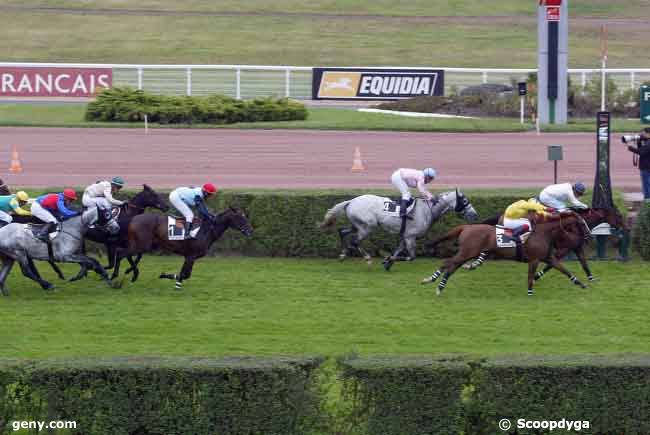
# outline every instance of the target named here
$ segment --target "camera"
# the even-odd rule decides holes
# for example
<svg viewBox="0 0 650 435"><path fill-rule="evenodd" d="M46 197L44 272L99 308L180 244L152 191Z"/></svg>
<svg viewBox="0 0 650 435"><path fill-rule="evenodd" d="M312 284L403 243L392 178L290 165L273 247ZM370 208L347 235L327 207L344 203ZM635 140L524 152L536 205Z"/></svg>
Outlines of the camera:
<svg viewBox="0 0 650 435"><path fill-rule="evenodd" d="M621 137L622 142L627 144L628 143L630 142L637 143L641 140L641 136L639 134L635 134L633 135L625 135Z"/></svg>

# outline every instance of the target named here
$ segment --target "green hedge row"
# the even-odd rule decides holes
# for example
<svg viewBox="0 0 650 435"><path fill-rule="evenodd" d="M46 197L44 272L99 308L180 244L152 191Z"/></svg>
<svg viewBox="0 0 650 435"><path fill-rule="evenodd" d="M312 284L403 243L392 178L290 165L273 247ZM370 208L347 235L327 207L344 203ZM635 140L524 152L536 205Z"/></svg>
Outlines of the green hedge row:
<svg viewBox="0 0 650 435"><path fill-rule="evenodd" d="M189 358L116 358L97 360L61 360L18 364L14 361L0 363L0 433L12 433L11 421L76 421L77 428L69 433L86 435L131 434L305 434L318 425L320 411L319 396L314 393L312 372L323 362L320 358L291 359L287 358L260 359L244 358L211 359Z"/></svg>
<svg viewBox="0 0 650 435"><path fill-rule="evenodd" d="M243 122L305 120L308 113L303 104L285 99L264 98L247 101L234 99L223 95L214 95L203 97L153 95L141 90L125 87L102 90L95 101L88 103L85 117L87 121L122 122L142 122L146 113L149 122L164 124L188 124L192 123L225 124Z"/></svg>
<svg viewBox="0 0 650 435"><path fill-rule="evenodd" d="M650 203L646 202L640 211L635 230L637 240L640 254L644 260L650 260Z"/></svg>
<svg viewBox="0 0 650 435"><path fill-rule="evenodd" d="M0 434L12 432L14 421L76 421L77 428L66 433L78 435L109 434L143 435L148 434L264 434L349 435L534 434L549 433L549 429L517 428L520 419L565 421L565 428L558 427L551 433L570 434L566 422L586 433L611 434L650 434L650 355L573 356L558 357L526 356L495 357L479 360L458 356L345 358L332 370L320 369L322 358L129 358L26 361L0 360ZM500 430L499 421L509 419L513 427L507 431Z"/></svg>
<svg viewBox="0 0 650 435"><path fill-rule="evenodd" d="M571 422L574 430L579 423L582 432L604 434L650 434L650 355L636 356L610 356L521 357L497 358L480 361L465 361L457 359L409 358L368 358L343 362L347 391L351 391L355 400L352 415L364 429L361 433L371 435L470 434L475 435L503 433L530 434L550 433L549 428L517 428L519 421L565 420L564 427L555 428L552 433L559 434L576 433L565 422ZM511 422L511 430L500 430L499 421L505 418Z"/></svg>
<svg viewBox="0 0 650 435"><path fill-rule="evenodd" d="M254 228L254 235L249 239L234 231L227 231L219 241L213 245L211 255L232 254L253 256L306 257L337 257L340 251L340 240L337 232L323 232L318 226L327 211L336 204L366 193L372 193L396 199L395 191L376 191L361 190L339 191L304 191L296 190L278 191L265 191L223 190L207 204L212 211L222 211L229 206L242 207L247 213ZM503 212L508 205L522 198L526 198L535 195L534 191L471 191L464 192L483 219ZM388 253L397 246L399 238L378 228L363 245L373 256L380 256ZM448 212L439 222L435 223L424 239L418 242L418 256L432 255L427 249L427 241L455 226L466 222L452 212ZM436 255L446 256L451 254L454 248L452 243L444 243L436 251ZM123 199L132 197L136 192L127 191L117 195ZM620 211L624 210L621 197L617 194L615 200ZM344 216L337 221L337 227L345 226L347 221ZM590 197L584 200L590 204ZM29 194L37 194L31 190Z"/></svg>

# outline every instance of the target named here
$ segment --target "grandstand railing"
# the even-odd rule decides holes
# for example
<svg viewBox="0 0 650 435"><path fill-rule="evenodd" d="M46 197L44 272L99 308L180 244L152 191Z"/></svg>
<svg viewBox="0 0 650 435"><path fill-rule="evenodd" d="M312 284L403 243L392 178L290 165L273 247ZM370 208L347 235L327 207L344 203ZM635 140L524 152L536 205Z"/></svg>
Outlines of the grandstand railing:
<svg viewBox="0 0 650 435"><path fill-rule="evenodd" d="M286 97L297 99L311 99L312 89L312 67L288 66L232 65L149 65L127 64L83 64L61 63L0 63L0 67L113 68L113 86L128 86L156 93L174 95L205 95L217 93L231 96L240 99L246 99L269 96ZM523 80L531 73L536 73L537 69L454 68L433 68L445 70L445 92L459 91L466 87L485 83L512 84ZM643 82L650 81L650 68L625 69L609 68L605 70L608 78L612 78L620 90L637 89ZM572 83L585 87L593 78L600 80L601 69L568 69ZM406 69L402 67L386 67L386 69L395 68Z"/></svg>

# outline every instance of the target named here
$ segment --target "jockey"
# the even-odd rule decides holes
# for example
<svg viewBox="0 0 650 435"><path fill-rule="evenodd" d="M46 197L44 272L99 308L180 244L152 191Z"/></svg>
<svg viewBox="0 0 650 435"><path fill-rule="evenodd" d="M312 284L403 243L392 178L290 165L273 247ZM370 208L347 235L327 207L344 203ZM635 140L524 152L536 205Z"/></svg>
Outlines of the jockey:
<svg viewBox="0 0 650 435"><path fill-rule="evenodd" d="M432 200L432 194L426 189L424 185L429 183L435 179L436 175L436 171L432 168L426 168L422 171L414 169L400 168L393 173L391 177L391 183L401 192L400 211L400 216L402 219L402 223L400 231L400 237L402 238L404 233L407 216L407 209L412 201L412 196L409 188L417 188L424 199L428 200Z"/></svg>
<svg viewBox="0 0 650 435"><path fill-rule="evenodd" d="M576 198L583 196L586 190L585 184L581 182L577 182L573 185L567 183L551 185L542 190L537 199L542 204L560 211L565 211L568 207L573 207L585 209L589 207Z"/></svg>
<svg viewBox="0 0 650 435"><path fill-rule="evenodd" d="M41 240L47 243L49 234L57 230L58 220L52 212L56 212L62 219L73 217L79 215L79 212L67 208L71 202L77 199L76 191L69 189L65 189L60 193L50 193L39 197L32 203L31 210L32 215L37 218L46 223L36 236Z"/></svg>
<svg viewBox="0 0 650 435"><path fill-rule="evenodd" d="M114 206L121 207L125 202L113 198L113 194L117 193L125 184L124 178L117 176L110 181L100 181L87 187L84 192L82 198L82 203L84 207L88 208L96 206L96 205L103 209L110 209Z"/></svg>
<svg viewBox="0 0 650 435"><path fill-rule="evenodd" d="M200 215L206 219L211 219L212 215L205 205L205 200L216 193L217 189L212 183L207 183L200 187L193 188L187 187L179 187L170 193L169 198L171 203L178 211L182 213L185 219L185 239L193 238L191 235L194 214L191 207L196 207Z"/></svg>
<svg viewBox="0 0 650 435"><path fill-rule="evenodd" d="M533 199L528 200L520 200L510 205L506 210L504 214L503 221L504 227L512 230L512 235L519 245L521 242L520 236L531 229L531 223L528 218L530 212L543 216L547 216L556 211L552 208L546 207Z"/></svg>
<svg viewBox="0 0 650 435"><path fill-rule="evenodd" d="M20 191L15 194L3 196L0 196L0 226L3 226L12 222L13 220L11 213L23 216L31 216L30 212L22 208L24 206L28 203L29 197L27 193L23 191Z"/></svg>

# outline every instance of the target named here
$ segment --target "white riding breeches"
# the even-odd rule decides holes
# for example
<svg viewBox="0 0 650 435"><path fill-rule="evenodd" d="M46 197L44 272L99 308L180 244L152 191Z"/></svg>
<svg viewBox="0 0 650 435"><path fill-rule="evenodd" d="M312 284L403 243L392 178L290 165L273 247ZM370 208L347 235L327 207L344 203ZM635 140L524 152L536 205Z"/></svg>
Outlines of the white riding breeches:
<svg viewBox="0 0 650 435"><path fill-rule="evenodd" d="M7 223L12 223L13 219L11 215L5 212L0 210L0 220Z"/></svg>
<svg viewBox="0 0 650 435"><path fill-rule="evenodd" d="M176 191L172 191L169 196L170 201L175 208L184 216L187 222L193 222L194 214L191 209L180 197Z"/></svg>
<svg viewBox="0 0 650 435"><path fill-rule="evenodd" d="M84 192L82 199L82 203L84 207L89 208L93 207L98 206L102 209L112 209L112 205L106 198L100 197L93 197Z"/></svg>
<svg viewBox="0 0 650 435"><path fill-rule="evenodd" d="M399 169L392 174L391 179L392 184L400 191L402 199L409 201L412 197L411 193L408 186L402 178Z"/></svg>
<svg viewBox="0 0 650 435"><path fill-rule="evenodd" d="M36 217L42 221L45 222L58 223L57 219L53 216L51 212L44 208L36 201L32 203L31 210L32 215Z"/></svg>
<svg viewBox="0 0 650 435"><path fill-rule="evenodd" d="M512 219L504 216L503 222L505 227L509 229L516 229L524 225L528 225L528 229L532 228L531 224L529 220L525 218Z"/></svg>

